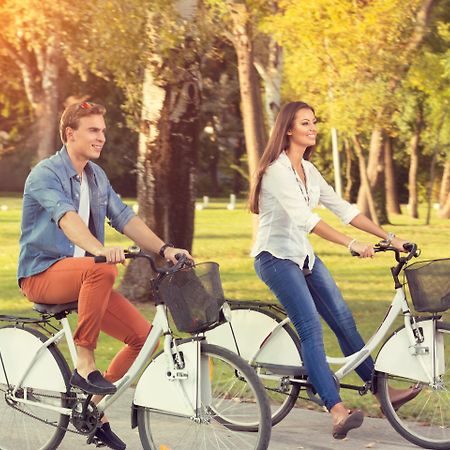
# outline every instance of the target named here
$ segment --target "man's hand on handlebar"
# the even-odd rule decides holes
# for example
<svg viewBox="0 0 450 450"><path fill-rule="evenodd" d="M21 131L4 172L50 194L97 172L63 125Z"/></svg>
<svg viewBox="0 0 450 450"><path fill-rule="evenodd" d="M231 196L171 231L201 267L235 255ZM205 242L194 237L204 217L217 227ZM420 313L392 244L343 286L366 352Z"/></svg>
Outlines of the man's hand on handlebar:
<svg viewBox="0 0 450 450"><path fill-rule="evenodd" d="M96 251L94 256L103 256L106 258L106 262L112 264L124 263L125 259L125 253L123 248L121 247L102 247Z"/></svg>
<svg viewBox="0 0 450 450"><path fill-rule="evenodd" d="M187 250L173 247L169 247L165 250L164 254L166 260L171 262L176 265L177 261L176 255L182 254L187 256L186 257L194 263L194 259L193 258Z"/></svg>

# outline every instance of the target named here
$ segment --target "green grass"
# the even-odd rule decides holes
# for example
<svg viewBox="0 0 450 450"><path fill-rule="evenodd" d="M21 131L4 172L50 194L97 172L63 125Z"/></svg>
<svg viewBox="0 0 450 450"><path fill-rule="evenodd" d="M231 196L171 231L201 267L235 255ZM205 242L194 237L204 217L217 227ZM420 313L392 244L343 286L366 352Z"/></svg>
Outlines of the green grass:
<svg viewBox="0 0 450 450"><path fill-rule="evenodd" d="M196 212L195 235L193 253L197 261L215 260L221 265L221 275L226 296L231 299L274 301L273 295L254 273L253 262L250 257L252 220L243 202L239 203L235 211L227 211L225 200L211 199L209 208ZM390 254L377 255L373 260L362 260L350 257L346 249L326 242L312 235L311 239L314 247L334 276L344 296L354 313L360 332L366 339L372 335L383 318L393 294L393 285L389 269L393 262ZM31 303L21 295L16 283L16 274L20 225L21 201L20 196L0 195L0 310L2 314L30 314ZM419 243L423 259L449 257L450 221L432 216L431 226L424 226L425 209L422 209L420 219L411 219L406 214L391 217L392 224L387 228L403 238ZM122 344L105 335L101 335L96 353L97 363L103 370ZM378 409L371 396L360 397L353 392L343 392L343 397L353 406L363 407L373 415L378 414ZM362 232L344 226L328 211L320 209L319 213L324 220L339 229L359 239L368 240ZM112 245L130 245L129 241L107 226L106 241ZM328 354L339 355L338 346L332 333L325 327L324 332ZM153 317L154 307L144 304L138 306L149 319ZM358 378L352 374L345 381L358 383ZM70 319L75 325L76 315Z"/></svg>

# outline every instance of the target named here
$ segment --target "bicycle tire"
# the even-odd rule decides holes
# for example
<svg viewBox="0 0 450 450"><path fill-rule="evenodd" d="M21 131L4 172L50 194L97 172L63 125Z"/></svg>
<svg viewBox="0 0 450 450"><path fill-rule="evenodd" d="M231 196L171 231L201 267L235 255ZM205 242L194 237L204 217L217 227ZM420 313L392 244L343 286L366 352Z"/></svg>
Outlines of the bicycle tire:
<svg viewBox="0 0 450 450"><path fill-rule="evenodd" d="M266 390L271 408L271 414L272 426L276 425L286 417L295 405L299 395L301 388L300 384L289 382L288 379L295 379L298 377L276 374L276 365L267 365L256 362L256 364L252 364L254 368L260 376L260 379ZM278 323L285 319L280 312L271 310L269 304L260 305L259 303L243 302L234 304L230 302L231 310L250 311L256 314L261 314L268 317ZM283 329L284 338L291 340L297 351L301 362L301 350L300 341L296 333L289 324L284 324ZM231 319L231 324L225 324L221 327L231 326L235 337L245 335L247 330L237 330L236 327L241 325L233 324L233 319ZM215 343L214 338L215 334L214 330L206 334L208 342ZM263 377L267 372L271 374L270 376L279 376L278 381L268 379ZM242 355L240 350L239 339L236 343L237 348L229 348ZM254 337L250 336L247 341L258 345ZM258 321L257 317L247 320L255 325ZM274 340L272 343L277 349L285 347L283 345L277 345ZM247 431L255 431L256 427L249 427ZM224 345L221 341L216 343L220 345ZM242 327L245 328L245 324L242 322ZM244 356L245 361L248 355Z"/></svg>
<svg viewBox="0 0 450 450"><path fill-rule="evenodd" d="M245 449L266 450L269 444L271 431L270 410L264 389L254 371L244 360L234 353L226 349L202 342L201 347L202 357L207 357L212 396L210 405L202 405L202 412L201 417L194 419L189 417L170 414L160 410L152 410L146 407L137 406L137 421L140 438L144 450L155 450L168 447L172 450L197 450L201 448L216 449ZM251 424L257 421L258 425L256 433L241 432L242 421L248 414Z"/></svg>
<svg viewBox="0 0 450 450"><path fill-rule="evenodd" d="M6 399L8 387L4 379L3 365L0 360L0 390L1 394L0 405L0 449L5 450L37 450L52 450L57 448L64 437L70 419L68 415L61 414L36 407L16 403L16 407L9 405ZM49 354L46 356L54 359L61 374L67 391L63 393L30 387L31 391L26 392L30 399L39 402L49 402L49 404L66 407L69 402L67 395L69 391L70 370L65 359L54 343L48 347ZM32 328L26 327L17 327L9 325L0 328L0 352L7 374L8 372L8 359L17 358L17 354L12 355L6 341L2 342L3 338L13 343L16 348L20 348L20 342L29 342L29 337L21 333L27 333L43 342L47 340L47 336ZM44 423L26 414L29 413L51 423L55 426ZM22 344L20 355L21 360L26 360L23 353L25 348ZM45 397L50 394L56 397ZM14 386L10 380L10 387ZM10 374L13 367L10 366Z"/></svg>
<svg viewBox="0 0 450 450"><path fill-rule="evenodd" d="M428 449L439 450L448 450L450 446L450 400L448 393L450 382L450 323L442 322L436 322L436 331L441 334L444 341L445 371L440 382L434 386L412 379L402 378L383 372L377 372L377 387L383 412L394 429L403 437L414 444ZM418 384L423 390L414 398L395 411L390 401L388 390L389 386L397 388L405 388ZM404 326L399 328L396 332L404 328ZM431 318L426 318L422 320L431 320Z"/></svg>

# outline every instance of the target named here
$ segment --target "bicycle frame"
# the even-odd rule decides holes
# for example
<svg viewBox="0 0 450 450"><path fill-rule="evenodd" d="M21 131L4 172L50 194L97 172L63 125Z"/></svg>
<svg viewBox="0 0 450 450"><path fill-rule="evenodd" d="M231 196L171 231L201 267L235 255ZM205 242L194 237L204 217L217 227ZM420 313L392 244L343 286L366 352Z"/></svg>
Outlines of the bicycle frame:
<svg viewBox="0 0 450 450"><path fill-rule="evenodd" d="M344 357L331 357L327 356L327 362L330 364L342 365L335 373L336 378L340 380L346 375L354 370L364 361L370 356L375 349L384 339L400 313L402 314L405 328L407 334L408 348L402 347L404 351L416 348L419 342L423 341L424 337L420 335L420 331L416 324L412 316L408 305L403 287L398 287L384 319L376 331L361 350L351 355ZM268 332L266 337L262 344L249 359L249 364L254 364L263 350L266 344L277 335L277 334L286 324L290 322L290 318L286 318L278 323ZM417 359L425 375L423 380L432 384L436 378L436 373L440 371L438 365L439 361L435 361L435 355L431 355L432 359L432 374L428 368L430 366L425 363L424 358L428 355L424 352L423 356L419 354Z"/></svg>
<svg viewBox="0 0 450 450"><path fill-rule="evenodd" d="M173 362L171 346L173 339L168 322L167 315L163 304L156 305L156 313L152 323L152 328L139 354L125 375L114 383L118 390L113 394L105 396L97 405L97 409L101 412L105 411L110 405L114 403L130 385L148 361L158 342L160 336L164 334L164 352L167 356L168 367L176 374ZM59 412L60 414L71 415L72 411L71 409L28 400L25 389L24 398L16 397L17 392L26 378L33 366L37 363L44 352L51 344L58 343L64 336L68 345L70 355L74 368L76 365L76 352L72 332L67 316L59 320L63 328L53 336L41 344L30 362L19 378L19 381L12 393L14 401L21 403L28 404L45 409Z"/></svg>

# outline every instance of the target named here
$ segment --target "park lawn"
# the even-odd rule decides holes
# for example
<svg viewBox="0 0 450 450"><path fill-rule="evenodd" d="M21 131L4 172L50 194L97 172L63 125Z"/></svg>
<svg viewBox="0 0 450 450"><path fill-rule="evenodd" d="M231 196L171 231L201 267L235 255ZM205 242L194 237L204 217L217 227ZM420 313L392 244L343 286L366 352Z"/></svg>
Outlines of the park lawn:
<svg viewBox="0 0 450 450"><path fill-rule="evenodd" d="M250 256L252 220L244 202L238 202L236 210L226 210L226 201L222 199L212 199L208 208L196 212L195 231L193 254L198 262L211 260L220 263L222 281L226 297L230 299L274 301L273 295L254 273ZM383 318L393 294L393 285L389 270L392 263L392 254L382 254L371 260L361 260L350 256L345 248L328 243L311 234L312 244L332 273L352 310L361 333L366 340L373 334ZM21 200L19 196L0 195L0 314L31 314L31 303L21 295L16 283ZM421 209L421 219L412 219L403 214L391 217L392 225L385 227L398 235L418 243L422 251L422 259L449 257L450 221L438 218L433 210L431 225L424 225L425 210ZM102 333L96 353L97 364L103 370L121 346L118 342ZM349 405L363 408L372 415L379 415L379 409L371 396L361 397L351 391L346 391L342 393ZM330 212L319 208L318 212L325 221L359 239L367 239L362 232L343 226ZM106 239L110 245L131 245L130 241L107 226ZM339 352L336 340L328 328L324 326L324 336L328 354L338 356ZM154 306L140 303L139 308L150 321L154 314ZM351 374L344 381L358 383L358 377ZM77 321L74 314L71 318L72 325ZM135 200L129 200L130 205Z"/></svg>

